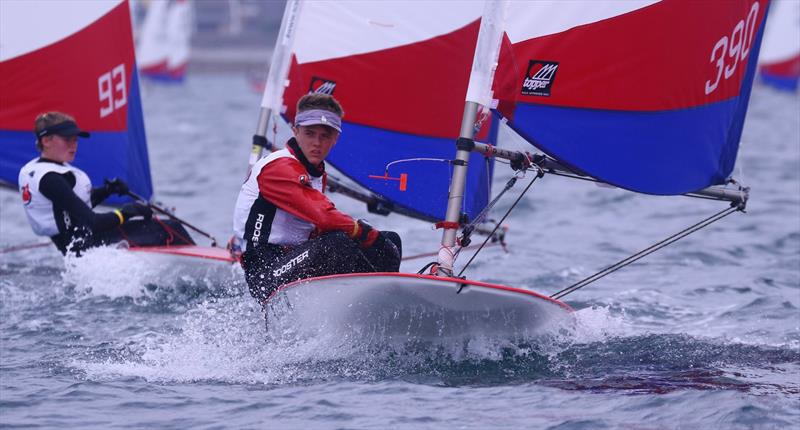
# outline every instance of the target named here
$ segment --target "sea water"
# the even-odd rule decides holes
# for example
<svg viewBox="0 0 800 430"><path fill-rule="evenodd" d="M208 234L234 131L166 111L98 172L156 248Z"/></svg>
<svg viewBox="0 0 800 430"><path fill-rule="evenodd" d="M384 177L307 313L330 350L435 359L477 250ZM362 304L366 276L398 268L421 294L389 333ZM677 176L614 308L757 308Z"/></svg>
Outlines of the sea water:
<svg viewBox="0 0 800 430"><path fill-rule="evenodd" d="M64 259L50 246L0 253L0 425L11 428L557 428L561 429L796 428L800 423L800 107L799 97L758 86L753 91L735 176L752 189L746 215L737 213L565 298L577 311L573 322L529 343L477 337L439 346L408 345L389 348L361 339L320 338L286 343L269 341L258 304L248 295L238 268L215 265L176 266L111 248L93 250L83 259ZM472 278L551 294L726 207L724 203L681 197L645 196L548 175L536 183L508 218L507 253L497 246L484 249L466 273ZM145 86L143 100L156 198L224 243L230 234L233 203L245 174L251 136L256 126L260 95L251 93L241 75L194 75L182 86ZM406 255L436 251L440 233L427 224L394 215L383 217L367 213L362 204L333 195L338 208L402 235ZM0 190L0 247L41 243L30 231L17 193ZM497 207L495 216L503 214L526 182L524 178ZM500 189L511 173L499 165L494 189ZM404 262L404 271L417 271L429 258ZM514 148L525 146L505 131L502 144ZM80 151L99 150L88 140L80 142ZM674 154L676 170L681 166L681 154Z"/></svg>

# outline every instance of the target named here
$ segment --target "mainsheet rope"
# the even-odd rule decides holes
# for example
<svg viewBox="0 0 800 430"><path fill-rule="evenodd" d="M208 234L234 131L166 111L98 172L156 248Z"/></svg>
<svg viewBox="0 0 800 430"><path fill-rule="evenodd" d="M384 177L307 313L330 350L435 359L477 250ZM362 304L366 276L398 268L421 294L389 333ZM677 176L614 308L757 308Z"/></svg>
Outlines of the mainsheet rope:
<svg viewBox="0 0 800 430"><path fill-rule="evenodd" d="M175 237L177 237L185 243L192 243L192 241L181 234L176 230L172 228L157 217L153 215L152 220L161 226L161 227L165 232L168 236L165 245L168 246L172 245L175 240ZM122 227L123 226L119 226L118 230L123 238L125 240L133 247L140 247L140 245L129 238Z"/></svg>
<svg viewBox="0 0 800 430"><path fill-rule="evenodd" d="M43 247L51 245L52 242L42 242L40 243L36 243L19 245L7 247L0 250L0 254L8 253L36 248Z"/></svg>
<svg viewBox="0 0 800 430"><path fill-rule="evenodd" d="M744 211L744 204L733 204L729 207L665 239L614 264L550 296L552 298L558 300L566 295L583 287L652 253L664 247L729 215L734 212L740 211Z"/></svg>
<svg viewBox="0 0 800 430"><path fill-rule="evenodd" d="M212 236L208 233L198 228L182 219L177 217L170 212L150 202L146 199L139 195L130 191L127 194L137 200L148 206L152 209L158 212L198 233L211 240L211 246L216 248L217 244L217 240Z"/></svg>

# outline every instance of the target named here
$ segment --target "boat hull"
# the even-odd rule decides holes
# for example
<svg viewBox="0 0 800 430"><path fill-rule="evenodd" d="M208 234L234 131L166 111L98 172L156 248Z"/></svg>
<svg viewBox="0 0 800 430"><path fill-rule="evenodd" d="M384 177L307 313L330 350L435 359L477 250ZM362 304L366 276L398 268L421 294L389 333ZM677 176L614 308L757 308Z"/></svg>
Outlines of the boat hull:
<svg viewBox="0 0 800 430"><path fill-rule="evenodd" d="M462 279L395 273L369 273L338 275L306 279L285 285L268 299L267 314L268 330L289 330L303 336L315 336L338 330L344 336L356 335L378 337L384 340L429 340L443 338L487 336L493 338L529 338L556 326L557 322L569 317L573 311L568 305L528 290Z"/></svg>

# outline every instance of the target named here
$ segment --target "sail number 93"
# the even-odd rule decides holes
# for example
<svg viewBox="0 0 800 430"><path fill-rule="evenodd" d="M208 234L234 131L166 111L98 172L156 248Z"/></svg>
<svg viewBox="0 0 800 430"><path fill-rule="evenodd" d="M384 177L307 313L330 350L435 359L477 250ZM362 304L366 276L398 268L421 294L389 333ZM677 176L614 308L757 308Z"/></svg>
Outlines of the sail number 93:
<svg viewBox="0 0 800 430"><path fill-rule="evenodd" d="M740 61L744 62L748 55L752 46L755 30L756 21L759 9L759 2L754 2L746 18L738 22L734 27L731 33L730 37L724 36L718 40L711 52L710 62L716 66L716 76L712 83L710 79L705 82L705 94L708 95L715 91L723 77L726 80L734 74Z"/></svg>
<svg viewBox="0 0 800 430"><path fill-rule="evenodd" d="M124 106L127 102L127 96L125 70L124 64L119 64L110 71L103 74L98 78L98 89L100 105L100 117L106 117L116 110Z"/></svg>

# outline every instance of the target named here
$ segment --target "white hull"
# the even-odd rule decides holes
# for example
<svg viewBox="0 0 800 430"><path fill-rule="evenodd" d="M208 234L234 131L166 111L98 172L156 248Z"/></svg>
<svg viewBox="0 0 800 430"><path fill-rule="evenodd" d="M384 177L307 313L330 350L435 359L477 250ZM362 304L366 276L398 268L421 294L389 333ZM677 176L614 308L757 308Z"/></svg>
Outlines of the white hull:
<svg viewBox="0 0 800 430"><path fill-rule="evenodd" d="M475 337L482 336L494 338L527 338L556 327L558 322L571 315L572 309L567 305L530 291L472 281L421 275L375 273L342 275L307 279L284 286L268 300L267 326L272 333L290 331L303 337L314 337L335 331L344 336L365 336L387 341L432 340L439 338Z"/></svg>

